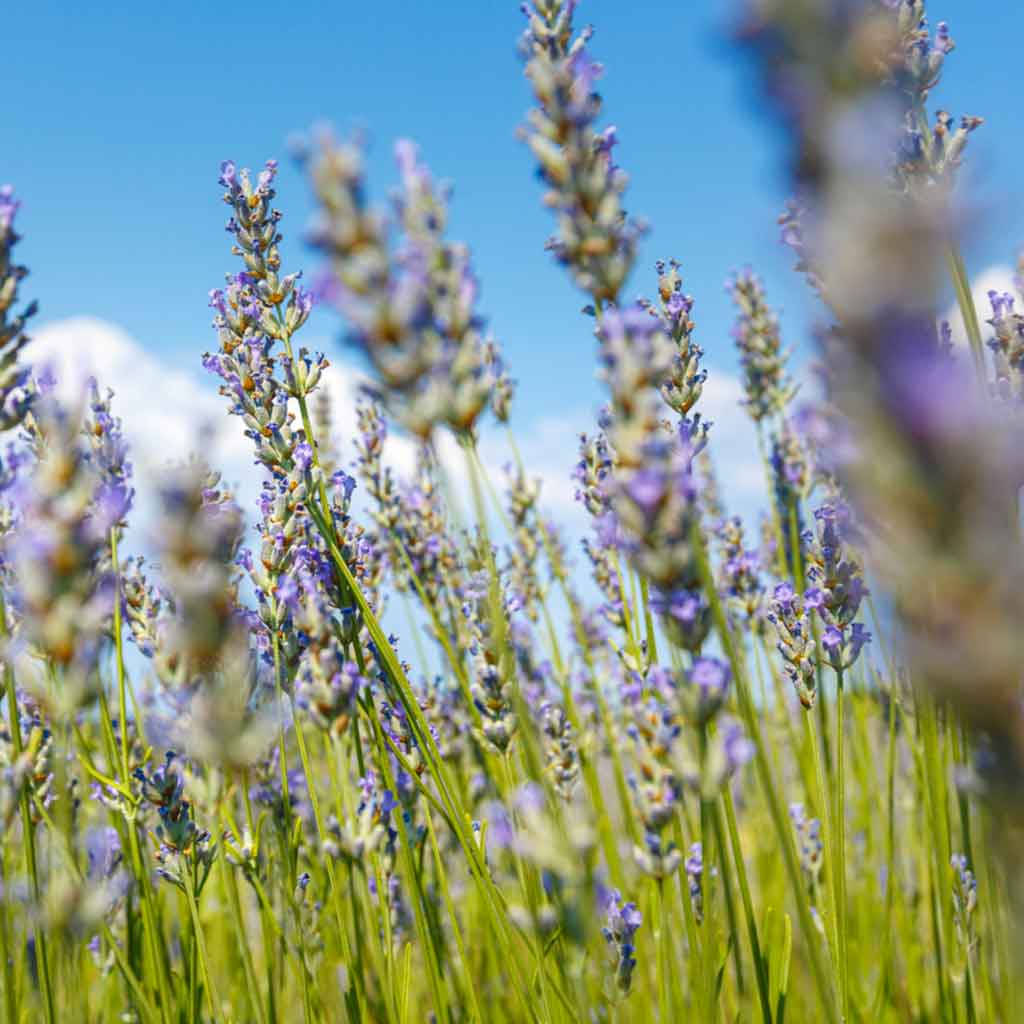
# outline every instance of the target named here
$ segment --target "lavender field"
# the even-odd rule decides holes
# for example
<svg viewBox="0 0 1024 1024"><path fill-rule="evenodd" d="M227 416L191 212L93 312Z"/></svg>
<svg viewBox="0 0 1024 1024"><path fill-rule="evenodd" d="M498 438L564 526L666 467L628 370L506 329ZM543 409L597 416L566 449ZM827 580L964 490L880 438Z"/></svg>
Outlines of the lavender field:
<svg viewBox="0 0 1024 1024"><path fill-rule="evenodd" d="M591 352L603 402L586 433L543 437L574 493L583 540L549 499L512 415L525 387L488 321L468 241L453 236L458 197L408 138L394 143L391 180L376 181L366 132L318 125L281 144L281 163L244 152L210 169L209 194L222 197L227 228L209 302L213 331L188 357L219 389L219 413L257 473L257 494L234 483L197 413L190 457L142 475L118 405L147 401L98 379L71 381L33 351L37 309L25 257L35 214L19 183L0 187L0 827L0 1012L7 1024L71 1022L478 1022L1011 1022L1023 1020L1024 528L1024 256L1013 294L995 288L979 308L963 244L977 228L965 170L983 119L946 112L970 98L937 95L954 43L938 1L738 0L729 4L728 59L747 76L789 195L776 228L814 323L806 338L787 337L773 291L738 251L728 286L732 332L705 336L685 281L702 258L700 237L658 238L663 260L640 258L650 228L629 185L630 124L617 122L584 1L535 0L522 4L520 168L549 217L548 271L573 283L574 347ZM736 357L744 434L719 428L709 412L714 347ZM355 352L364 377L343 410L326 382L338 352ZM757 472L757 500L733 507L736 437ZM323 353L309 318L327 314L336 341Z"/></svg>

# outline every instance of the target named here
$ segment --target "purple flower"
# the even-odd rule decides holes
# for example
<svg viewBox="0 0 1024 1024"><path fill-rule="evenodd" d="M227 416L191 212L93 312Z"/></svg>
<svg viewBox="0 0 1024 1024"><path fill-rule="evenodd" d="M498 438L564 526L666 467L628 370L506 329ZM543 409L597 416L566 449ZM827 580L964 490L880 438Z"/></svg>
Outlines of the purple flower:
<svg viewBox="0 0 1024 1024"><path fill-rule="evenodd" d="M750 761L755 752L754 744L748 738L742 725L737 721L730 719L723 724L721 732L721 738L725 755L726 771L728 776L735 774L740 768Z"/></svg>
<svg viewBox="0 0 1024 1024"><path fill-rule="evenodd" d="M664 499L665 495L665 479L654 467L644 467L632 475L625 488L630 497L648 516L652 515Z"/></svg>
<svg viewBox="0 0 1024 1024"><path fill-rule="evenodd" d="M828 650L834 650L839 648L843 642L843 633L835 626L830 625L824 630L821 640L822 646Z"/></svg>
<svg viewBox="0 0 1024 1024"><path fill-rule="evenodd" d="M636 964L635 953L635 935L642 923L642 915L635 903L623 901L619 890L611 890L604 893L604 908L606 912L606 922L601 932L613 953L616 985L623 994L628 993L631 987L632 974Z"/></svg>
<svg viewBox="0 0 1024 1024"><path fill-rule="evenodd" d="M731 679L731 673L728 665L717 658L699 657L694 662L689 673L689 683L697 688L698 698L693 710L699 724L707 724L724 704Z"/></svg>
<svg viewBox="0 0 1024 1024"><path fill-rule="evenodd" d="M230 160L224 160L220 166L220 174L218 179L218 183L233 192L237 187L237 171L236 164Z"/></svg>
<svg viewBox="0 0 1024 1024"><path fill-rule="evenodd" d="M739 314L732 332L739 352L744 376L745 405L752 418L759 423L766 418L783 413L796 390L786 374L787 351L783 350L778 320L774 312L768 307L761 281L750 270L736 273L726 289L731 293Z"/></svg>
<svg viewBox="0 0 1024 1024"><path fill-rule="evenodd" d="M852 625L850 641L850 651L849 656L851 663L856 661L861 651L865 645L871 641L872 635L862 623L857 622Z"/></svg>
<svg viewBox="0 0 1024 1024"><path fill-rule="evenodd" d="M331 484L336 490L341 492L344 502L348 504L357 485L356 479L352 476L342 470L338 470L331 476Z"/></svg>
<svg viewBox="0 0 1024 1024"><path fill-rule="evenodd" d="M603 69L588 54L589 29L573 35L572 17L575 3L522 5L529 23L520 48L526 62L526 76L532 82L537 103L521 133L538 163L539 175L548 187L544 202L559 216L559 233L546 244L559 262L568 267L577 285L600 303L615 302L632 267L643 225L627 216L621 205L628 179L614 162L612 151L617 139L613 128L601 130L596 126L602 104L594 89Z"/></svg>
<svg viewBox="0 0 1024 1024"><path fill-rule="evenodd" d="M122 851L119 835L113 827L89 829L86 835L86 842L89 877L97 881L110 879L122 860Z"/></svg>
<svg viewBox="0 0 1024 1024"><path fill-rule="evenodd" d="M313 461L313 448L306 442L301 442L295 446L293 455L297 470L301 473L305 473L309 468Z"/></svg>
<svg viewBox="0 0 1024 1024"><path fill-rule="evenodd" d="M727 690L730 680L730 670L727 664L716 658L702 657L696 659L690 672L690 680L698 686L704 694L721 694Z"/></svg>
<svg viewBox="0 0 1024 1024"><path fill-rule="evenodd" d="M483 808L484 816L487 822L487 837L489 848L493 847L495 851L509 850L513 848L516 840L515 830L510 817L504 805L496 801L492 801Z"/></svg>
<svg viewBox="0 0 1024 1024"><path fill-rule="evenodd" d="M96 495L95 508L97 519L97 525L103 535L108 534L111 527L115 526L123 520L131 506L133 492L123 485L106 483L101 486Z"/></svg>
<svg viewBox="0 0 1024 1024"><path fill-rule="evenodd" d="M19 283L28 275L28 269L15 261L14 249L20 238L14 227L14 220L20 206L11 185L0 186L0 364L3 368L0 384L0 431L9 431L21 423L34 400L28 369L18 366L18 355L29 340L25 330L26 324L37 311L37 304L33 301L19 311Z"/></svg>
<svg viewBox="0 0 1024 1024"><path fill-rule="evenodd" d="M13 188L9 183L0 187L0 230L4 233L10 232L14 219L21 204L15 197Z"/></svg>

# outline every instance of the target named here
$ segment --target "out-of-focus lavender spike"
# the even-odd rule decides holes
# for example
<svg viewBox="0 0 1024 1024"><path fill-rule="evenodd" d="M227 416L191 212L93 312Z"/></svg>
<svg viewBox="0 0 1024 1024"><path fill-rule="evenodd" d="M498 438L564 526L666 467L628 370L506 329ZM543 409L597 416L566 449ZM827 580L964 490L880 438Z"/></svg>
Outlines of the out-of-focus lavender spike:
<svg viewBox="0 0 1024 1024"><path fill-rule="evenodd" d="M588 28L574 35L572 21L575 3L562 0L538 0L522 5L528 22L520 48L537 102L521 132L537 160L540 177L548 187L543 203L558 216L558 233L548 241L548 247L569 270L578 286L600 305L616 301L632 267L643 225L627 216L621 201L629 180L612 156L617 141L615 128L596 129L602 101L594 88L604 69L591 58L586 48L593 31Z"/></svg>
<svg viewBox="0 0 1024 1024"><path fill-rule="evenodd" d="M768 305L761 280L750 269L735 273L728 286L728 290L738 310L733 335L740 356L745 396L744 403L752 419L757 423L783 412L796 393L796 388L787 375L786 368L789 352L782 347L778 318Z"/></svg>
<svg viewBox="0 0 1024 1024"><path fill-rule="evenodd" d="M32 402L34 390L31 384L29 368L18 363L19 357L29 338L26 332L26 324L37 311L37 303L32 302L19 312L15 309L19 300L19 284L28 274L28 268L13 262L13 249L21 237L15 230L14 222L21 204L10 185L2 185L0 189L0 431L11 430L21 423Z"/></svg>
<svg viewBox="0 0 1024 1024"><path fill-rule="evenodd" d="M366 354L388 400L407 427L424 439L442 422L458 433L472 433L480 416L493 402L498 419L507 420L512 387L496 342L483 336L484 321L476 308L479 289L466 245L445 240L449 189L436 185L415 144L403 139L394 147L402 184L394 196L394 220L401 234L396 247L390 240L388 219L367 205L362 148L357 141L340 143L324 130L306 160L320 209L309 238L327 258L321 292L347 319L351 340Z"/></svg>
<svg viewBox="0 0 1024 1024"><path fill-rule="evenodd" d="M35 402L28 433L37 459L32 475L20 482L15 498L19 525L11 536L8 556L16 582L16 603L24 638L50 661L62 683L55 692L64 713L95 696L96 670L113 599L112 580L104 565L110 529L122 520L124 503L100 500L102 484L83 445L81 409L61 405L51 392Z"/></svg>

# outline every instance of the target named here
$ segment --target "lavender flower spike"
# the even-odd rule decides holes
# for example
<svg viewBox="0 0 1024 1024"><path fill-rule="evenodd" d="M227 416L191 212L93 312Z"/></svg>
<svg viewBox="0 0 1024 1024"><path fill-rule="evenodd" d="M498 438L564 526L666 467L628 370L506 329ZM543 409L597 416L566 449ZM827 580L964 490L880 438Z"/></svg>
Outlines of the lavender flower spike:
<svg viewBox="0 0 1024 1024"><path fill-rule="evenodd" d="M119 520L122 507L96 501L101 482L90 465L82 444L80 410L62 407L50 393L36 403L28 430L37 458L34 474L18 486L19 525L10 540L7 556L12 564L25 639L47 658L62 682L58 694L63 712L68 712L95 696L96 675L103 635L112 605L112 580L102 565L110 530Z"/></svg>
<svg viewBox="0 0 1024 1024"><path fill-rule="evenodd" d="M0 431L11 430L22 421L31 403L33 390L30 383L28 367L18 365L18 357L29 339L25 331L26 324L37 311L37 304L32 302L20 312L13 311L18 299L19 282L28 274L27 268L13 262L13 248L20 238L13 225L20 205L10 184L0 188Z"/></svg>
<svg viewBox="0 0 1024 1024"><path fill-rule="evenodd" d="M607 917L602 933L611 951L613 960L615 984L620 993L624 995L629 993L632 983L632 974L636 965L635 950L635 934L642 924L643 916L634 902L623 902L620 892L616 890L607 894L605 905Z"/></svg>
<svg viewBox="0 0 1024 1024"><path fill-rule="evenodd" d="M616 301L632 266L643 225L627 217L621 202L629 179L614 161L612 152L617 140L614 126L598 131L596 124L602 103L594 88L603 70L585 50L593 30L586 28L573 37L572 17L576 0L535 0L522 6L528 22L520 47L537 102L521 132L539 163L539 175L548 187L543 202L558 215L558 234L547 243L559 262L567 266L577 285L599 304Z"/></svg>
<svg viewBox="0 0 1024 1024"><path fill-rule="evenodd" d="M507 418L512 385L495 342L484 335L485 322L476 308L479 290L467 246L445 240L449 187L436 184L413 142L401 139L394 148L402 185L393 195L393 219L402 234L396 247L389 238L389 219L369 206L366 195L363 153L358 142L339 143L325 131L307 165L321 207L310 238L329 260L321 292L348 320L350 340L367 355L387 400L411 430L426 440L442 422L458 433L471 434L480 416L494 402L499 419Z"/></svg>
<svg viewBox="0 0 1024 1024"><path fill-rule="evenodd" d="M727 288L738 310L738 315L733 331L743 373L744 403L755 422L759 423L764 419L783 412L795 394L796 388L786 376L786 364L789 352L782 348L778 319L775 313L768 307L760 279L748 269L734 274Z"/></svg>

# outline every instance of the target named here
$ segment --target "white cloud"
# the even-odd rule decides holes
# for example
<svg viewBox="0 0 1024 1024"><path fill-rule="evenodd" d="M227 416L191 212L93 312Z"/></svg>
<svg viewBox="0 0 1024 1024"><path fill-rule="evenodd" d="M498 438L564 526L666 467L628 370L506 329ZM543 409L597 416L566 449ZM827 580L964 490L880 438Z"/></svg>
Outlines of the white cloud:
<svg viewBox="0 0 1024 1024"><path fill-rule="evenodd" d="M971 290L979 320L983 339L989 337L989 330L986 321L991 314L988 291L1008 292L1016 297L1016 288L1014 284L1015 271L1010 265L998 264L986 268L975 277L971 286ZM958 305L955 301L942 317L949 322L952 330L954 344L966 345L967 339L963 319Z"/></svg>
<svg viewBox="0 0 1024 1024"><path fill-rule="evenodd" d="M149 528L154 519L153 486L166 466L199 451L232 488L252 521L263 470L255 463L252 445L239 418L227 414L228 400L218 393L218 380L198 366L193 370L174 365L115 325L92 317L77 317L47 324L35 333L28 354L36 368L51 367L57 378L59 392L71 402L81 397L88 377L95 377L101 388L114 390L113 413L121 419L134 466L137 495L130 540L146 548L150 539ZM335 413L335 432L339 437L350 438L355 429L354 401L362 375L344 363L328 367L323 380L330 392ZM399 467L411 462L411 447L401 439L391 446L390 459Z"/></svg>
<svg viewBox="0 0 1024 1024"><path fill-rule="evenodd" d="M115 390L114 413L121 417L136 469L139 494L137 516L143 537L153 509L148 494L163 467L202 447L205 456L237 490L244 507L251 511L261 476L239 419L226 415L226 400L217 393L217 381L197 365L195 371L177 366L147 348L116 325L92 317L77 317L47 324L36 332L29 354L36 365L50 364L56 373L61 391L69 397L80 394L86 377L95 376L102 387ZM571 473L576 460L578 434L595 430L596 411L582 404L536 421L518 435L518 448L530 475L541 478L543 510L578 537L585 527L585 517L575 499ZM753 428L740 403L742 386L735 375L714 371L709 376L700 405L705 418L713 422L712 445L724 494L732 510L747 514L765 487ZM355 399L364 374L351 364L338 358L326 371L324 381L331 395L335 437L346 464L354 457ZM505 480L503 467L513 461L513 453L502 429L485 430L480 455L493 485L500 490ZM439 447L453 488L463 497L463 510L469 512L469 489L464 457L454 440L445 435ZM394 435L389 441L388 460L402 476L414 466L415 448L409 439Z"/></svg>
<svg viewBox="0 0 1024 1024"><path fill-rule="evenodd" d="M196 447L201 429L214 428L216 457L229 463L245 463L249 442L238 431L223 431L224 405L213 384L201 379L199 374L171 366L136 342L129 334L113 324L90 317L77 317L45 325L36 333L28 353L35 367L50 366L56 374L60 392L70 400L80 395L88 377L95 377L101 386L115 389L115 412L123 419L125 432L131 441L134 461L142 472L156 471L171 459L184 457Z"/></svg>
<svg viewBox="0 0 1024 1024"><path fill-rule="evenodd" d="M218 393L216 379L197 366L195 370L180 368L147 348L117 325L84 315L47 324L37 331L28 354L36 368L51 367L57 378L59 392L70 401L80 397L90 376L114 391L113 412L122 419L124 432L131 447L139 493L138 520L151 515L146 493L165 466L199 449L237 491L242 504L251 510L262 476L253 459L252 446L238 418L227 416L227 400ZM569 476L574 459L575 431L586 426L584 414L579 426L545 421L523 438L523 453L530 471L543 479L545 500L555 515L571 514L574 507ZM346 464L354 458L355 408L358 390L366 375L345 360L334 360L322 379L332 399L333 435ZM445 434L439 446L452 485L460 494L467 494L468 479L463 455L455 441ZM484 443L483 460L494 485L502 485L501 468L512 456L499 431ZM411 473L415 463L415 445L409 438L393 434L388 441L387 460L401 476Z"/></svg>
<svg viewBox="0 0 1024 1024"><path fill-rule="evenodd" d="M211 464L222 471L226 481L237 488L242 501L253 499L259 489L248 440L238 428L237 420L227 423L223 398L217 394L216 386L202 374L174 366L145 348L120 327L100 319L82 316L53 322L38 329L26 354L38 371L46 365L56 374L58 392L70 402L81 400L89 377L94 377L102 389L114 389L113 413L121 418L135 472L137 495L130 541L146 547L154 514L152 487L166 466L200 450Z"/></svg>

